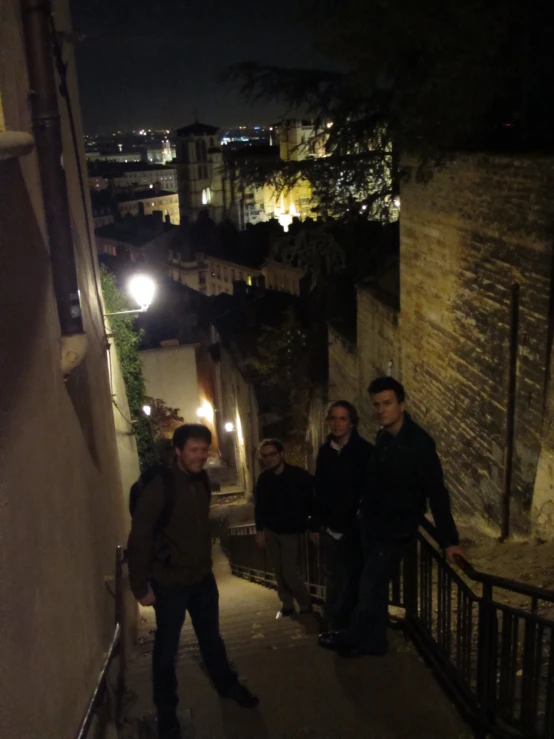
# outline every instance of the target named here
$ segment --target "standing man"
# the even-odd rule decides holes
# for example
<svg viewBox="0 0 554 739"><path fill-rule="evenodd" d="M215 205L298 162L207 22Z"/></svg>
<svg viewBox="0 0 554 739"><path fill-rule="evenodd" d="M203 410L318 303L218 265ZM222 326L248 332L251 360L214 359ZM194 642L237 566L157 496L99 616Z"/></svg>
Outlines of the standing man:
<svg viewBox="0 0 554 739"><path fill-rule="evenodd" d="M315 478L315 507L314 524L322 530L324 557L326 595L324 617L329 629L340 629L346 626L356 602L359 579L363 565L363 559L357 515L363 490L367 483L367 473L373 446L357 433L358 415L354 406L347 401L339 400L329 406L327 418L330 434L318 453ZM320 534L315 534L311 537L317 542Z"/></svg>
<svg viewBox="0 0 554 739"><path fill-rule="evenodd" d="M207 672L220 696L234 700L243 707L255 707L259 701L238 680L229 663L219 628L218 590L212 570L211 548L212 540L209 520L210 498L209 482L204 468L212 439L210 430L203 425L185 424L176 429L173 436L174 458L173 466L166 476L157 476L141 491L133 518L128 545L128 559L131 590L140 604L154 607L157 627L153 653L153 694L158 716L158 735L160 739L180 739L181 735L176 712L178 702L175 663L181 630L188 610Z"/></svg>
<svg viewBox="0 0 554 739"><path fill-rule="evenodd" d="M282 442L275 439L266 439L260 445L260 458L264 468L257 480L254 494L255 504L256 542L262 549L266 547L274 567L277 585L277 592L282 604L280 613L282 617L294 614L294 599L298 604L300 613L310 613L312 609L310 595L298 568L300 548L300 536L307 528L313 502L313 478L306 470L286 463Z"/></svg>
<svg viewBox="0 0 554 739"><path fill-rule="evenodd" d="M370 466L370 485L363 497L361 511L362 532L365 552L365 565L360 584L358 604L345 630L320 635L319 642L322 647L338 649L341 656L354 658L366 655L381 655L387 652L388 602L389 584L400 561L415 537L429 502L440 540L450 561L457 555L462 556L457 530L451 512L449 493L444 485L442 469L433 439L417 424L413 421L405 409L405 392L403 386L392 377L382 377L373 381L368 389L380 428Z"/></svg>

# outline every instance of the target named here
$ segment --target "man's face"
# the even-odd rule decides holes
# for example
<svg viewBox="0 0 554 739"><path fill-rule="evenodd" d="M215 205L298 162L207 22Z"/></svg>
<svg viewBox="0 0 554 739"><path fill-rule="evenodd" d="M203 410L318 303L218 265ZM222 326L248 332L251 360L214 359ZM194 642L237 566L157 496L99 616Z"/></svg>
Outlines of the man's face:
<svg viewBox="0 0 554 739"><path fill-rule="evenodd" d="M190 473L199 473L204 467L208 458L209 450L209 444L200 439L189 438L181 449L176 448L175 453L180 467Z"/></svg>
<svg viewBox="0 0 554 739"><path fill-rule="evenodd" d="M341 439L352 433L353 426L347 409L341 406L337 406L330 409L327 419L331 435L336 439Z"/></svg>
<svg viewBox="0 0 554 739"><path fill-rule="evenodd" d="M266 445L261 448L260 453L260 457L262 465L266 470L275 470L279 468L284 461L284 454L278 450L274 445Z"/></svg>
<svg viewBox="0 0 554 739"><path fill-rule="evenodd" d="M401 422L405 407L405 403L399 403L396 394L393 390L385 390L372 396L372 402L379 425L388 428L394 427Z"/></svg>

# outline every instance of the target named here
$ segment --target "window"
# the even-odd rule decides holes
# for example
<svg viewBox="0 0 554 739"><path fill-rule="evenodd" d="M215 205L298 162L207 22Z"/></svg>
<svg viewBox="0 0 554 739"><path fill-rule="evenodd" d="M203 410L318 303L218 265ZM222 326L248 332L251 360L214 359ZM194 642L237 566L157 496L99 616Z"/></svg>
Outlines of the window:
<svg viewBox="0 0 554 739"><path fill-rule="evenodd" d="M223 278L226 283L228 280L228 271L226 267L224 267L223 270Z"/></svg>
<svg viewBox="0 0 554 739"><path fill-rule="evenodd" d="M233 268L231 271L231 281L234 282L235 280L235 271Z"/></svg>
<svg viewBox="0 0 554 739"><path fill-rule="evenodd" d="M216 275L217 279L221 279L221 268L219 264L217 264L216 267Z"/></svg>
<svg viewBox="0 0 554 739"><path fill-rule="evenodd" d="M199 285L205 285L206 283L206 272L202 271L200 272L199 273Z"/></svg>

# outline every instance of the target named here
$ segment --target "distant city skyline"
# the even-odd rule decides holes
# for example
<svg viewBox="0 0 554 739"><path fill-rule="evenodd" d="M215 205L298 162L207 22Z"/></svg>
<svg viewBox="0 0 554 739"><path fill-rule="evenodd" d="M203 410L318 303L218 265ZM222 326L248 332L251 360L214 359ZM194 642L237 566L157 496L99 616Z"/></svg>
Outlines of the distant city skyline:
<svg viewBox="0 0 554 739"><path fill-rule="evenodd" d="M232 64L249 61L293 67L320 67L326 64L312 49L311 39L304 26L295 21L299 3L287 0L270 10L258 0L243 0L238 7L223 0L157 0L73 0L73 21L77 39L76 50L84 124L86 133L99 134L144 128L172 130L197 120L225 128L260 125L269 126L286 112L284 106L273 104L251 106L242 100L236 85L220 83L221 74Z"/></svg>

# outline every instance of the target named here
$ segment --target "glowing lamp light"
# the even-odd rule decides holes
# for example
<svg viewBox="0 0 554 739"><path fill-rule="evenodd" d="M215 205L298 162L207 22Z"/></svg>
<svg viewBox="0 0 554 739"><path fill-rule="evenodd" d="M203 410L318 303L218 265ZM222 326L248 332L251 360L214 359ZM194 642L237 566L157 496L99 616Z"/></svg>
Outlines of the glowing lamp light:
<svg viewBox="0 0 554 739"><path fill-rule="evenodd" d="M226 432L232 432L234 429L234 424L231 422L227 422L224 427Z"/></svg>
<svg viewBox="0 0 554 739"><path fill-rule="evenodd" d="M147 405L144 405L142 408L143 413L147 416L150 416L151 414L151 406Z"/></svg>
<svg viewBox="0 0 554 739"><path fill-rule="evenodd" d="M196 413L199 418L204 418L211 423L213 423L214 415L214 411L212 405L208 401L204 401L201 407L197 409Z"/></svg>
<svg viewBox="0 0 554 739"><path fill-rule="evenodd" d="M394 200L394 205L396 208L400 208L401 202L399 197L396 197Z"/></svg>
<svg viewBox="0 0 554 739"><path fill-rule="evenodd" d="M155 284L152 279L144 275L137 275L130 280L128 288L131 295L140 307L141 310L146 311L151 303L155 293Z"/></svg>

